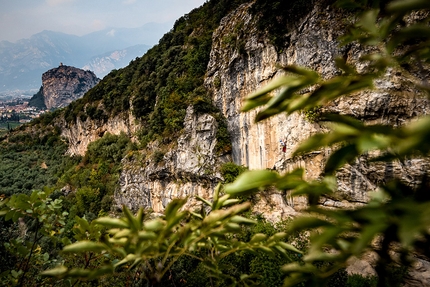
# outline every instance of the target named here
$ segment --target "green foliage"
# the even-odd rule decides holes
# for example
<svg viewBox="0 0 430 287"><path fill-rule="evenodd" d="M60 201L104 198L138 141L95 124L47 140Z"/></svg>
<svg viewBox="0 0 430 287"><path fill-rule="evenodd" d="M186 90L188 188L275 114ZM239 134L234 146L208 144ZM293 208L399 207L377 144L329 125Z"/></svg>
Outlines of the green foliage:
<svg viewBox="0 0 430 287"><path fill-rule="evenodd" d="M234 181L240 174L247 170L247 168L243 166L240 166L232 162L227 162L222 165L220 171L224 179L224 183L230 183Z"/></svg>
<svg viewBox="0 0 430 287"><path fill-rule="evenodd" d="M11 196L10 198L0 201L0 215L7 221L13 220L14 227L18 227L20 232L15 238L2 243L9 255L15 257L8 261L13 265L6 265L2 264L0 277L3 284L9 286L48 285L52 284L52 280L40 277L38 272L47 268L52 268L57 261L58 257L56 245L61 245L61 235L64 230L65 220L68 213L62 210L62 199L51 199L49 191L35 191L30 195L21 194ZM1 221L4 227L5 222Z"/></svg>
<svg viewBox="0 0 430 287"><path fill-rule="evenodd" d="M212 43L212 34L221 19L229 11L246 1L209 1L199 8L194 10L177 20L172 30L163 36L158 43L143 56L132 61L126 68L112 71L103 80L80 99L74 102L64 110L66 122L73 122L78 118L85 119L84 112L92 119L105 121L109 116L115 116L131 109L133 113L140 121L143 128L139 135L143 148L149 142L159 137L163 138L163 143L167 144L177 138L183 127L183 123L188 105L193 105L195 99L206 93L203 83ZM221 145L218 151L223 152L229 151L229 144L224 142L226 132L221 127ZM211 102L206 103L210 105L214 108Z"/></svg>
<svg viewBox="0 0 430 287"><path fill-rule="evenodd" d="M251 12L258 17L258 29L266 34L274 45L279 49L283 48L288 40L286 37L287 33L286 29L294 27L299 24L299 20L310 12L314 7L317 1L315 0L294 0L290 1L268 0L257 0L251 8ZM325 0L326 5L333 3L335 0Z"/></svg>
<svg viewBox="0 0 430 287"><path fill-rule="evenodd" d="M164 157L164 153L161 151L160 150L156 150L152 155L152 157L153 161L157 164L161 162L162 161Z"/></svg>
<svg viewBox="0 0 430 287"><path fill-rule="evenodd" d="M35 134L19 132L10 134L8 138L8 142L4 141L0 143L0 147L2 151L0 155L0 189L1 194L9 195L17 193L22 193L29 194L34 189L41 189L45 186L54 185L58 179L58 175L62 170L62 159L67 147L60 137L58 130L55 129L44 134Z"/></svg>
<svg viewBox="0 0 430 287"><path fill-rule="evenodd" d="M141 208L135 216L124 206L122 218L95 217L108 210L102 206L115 187L121 159L129 144L124 135L116 136L107 135L100 141L90 145L86 157L68 163L61 180L78 190L69 197L70 213L84 216L65 222L61 198L53 199L43 192L17 195L2 203L1 216L18 224L32 222L30 237L11 240L5 246L9 253L1 254L13 267L1 274L7 284L22 284L39 271L51 268L42 273L46 278L35 277L36 284L49 284L52 276L65 285L133 285L194 286L206 282L212 286L254 286L259 285L282 286L357 286L376 283L373 278L346 277L344 268L348 259L373 249L379 256L376 268L378 275L377 286L394 286L401 283L414 251L429 257L430 200L427 177L423 177L419 186L407 186L400 178L380 184L368 204L349 210L324 209L319 206L320 198L337 192L335 172L358 158L367 164L373 161L389 161L428 156L430 148L430 118L423 117L397 128L385 125L367 124L347 116L322 114L319 119L327 122L331 131L313 136L297 148L296 156L329 146L333 151L327 161L324 172L318 180L304 180L304 170L298 169L282 174L267 170L242 172L234 182L215 189L212 201L197 197L203 205L200 211L192 212L184 209L186 199L171 200L162 216L150 219ZM285 67L286 74L249 96L243 107L244 112L258 108L257 122L281 113L308 112L341 97L373 88L373 84L390 70L406 75L428 97L430 90L421 74L430 62L430 33L428 12L430 5L427 0L389 1L372 1L362 0L347 8L384 6L382 11L373 9L362 13L348 34L343 37L344 43L358 42L373 52L360 59L361 70L343 60L336 61L341 73L327 80L314 71L294 66ZM211 39L209 34L223 15L242 1L208 1L201 9L195 10L177 21L174 28L147 55L131 63L129 68L112 72L100 86L64 110L66 120L72 121L86 109L90 117L102 119L109 113L117 113L131 104L135 113L144 122L142 137L149 141L155 134L173 137L180 131L186 105L193 104L198 112L216 113L205 99L201 87ZM252 219L245 216L251 204L240 199L271 187L290 192L291 196L306 196L309 204L308 213L278 227L272 226L260 218ZM311 8L312 1L295 1L287 12L282 1L257 1L255 6L267 20L265 27L275 27L292 19L298 19ZM24 134L9 136L9 144L18 152L23 152L22 147L37 140L49 146L56 141ZM63 233L74 235L61 241L64 245L60 266L52 268L57 256L55 247ZM412 11L425 9L424 19L413 18L403 21ZM225 173L231 177L240 173L239 167L228 166ZM399 257L393 258L391 246L395 246ZM369 153L382 155L378 157L360 157ZM283 265L284 278L279 272L278 265ZM303 234L309 234L309 245L303 238ZM184 269L195 277L187 278ZM271 93L283 87L278 95ZM410 72L409 67L421 67ZM380 240L377 247L373 244L376 239ZM45 121L52 122L49 115Z"/></svg>
<svg viewBox="0 0 430 287"><path fill-rule="evenodd" d="M72 210L74 215L97 217L100 213L109 212L113 194L117 186L119 177L121 161L128 152L134 148L129 138L123 132L119 135L113 135L107 132L102 138L89 144L84 158L77 158L76 162L69 164L67 168L60 178L59 183L62 186L67 185L71 188L77 190L77 192L69 195L68 198L73 205Z"/></svg>
<svg viewBox="0 0 430 287"><path fill-rule="evenodd" d="M351 287L376 287L377 285L377 278L376 276L368 277L363 277L357 274L353 274L348 277L347 284L346 286Z"/></svg>
<svg viewBox="0 0 430 287"><path fill-rule="evenodd" d="M228 256L234 253L248 252L263 256L274 256L280 260L290 258L290 252L300 253L296 248L283 240L287 234L272 229L272 233L267 235L262 233L250 233L242 238L234 235L242 233L242 229L257 222L239 215L251 207L249 203L238 204L238 200L227 195L219 196L219 186L214 194L213 203L198 198L212 210L208 214L203 207L199 213L182 210L186 200L176 199L169 203L162 217L146 220L144 212L141 208L135 216L124 206L122 218L101 217L92 222L107 228L107 235L99 240L82 240L67 246L62 251L66 253L83 254L90 252L118 258L118 260L110 261L93 270L70 268L63 266L47 271L45 275L60 278L76 277L82 279L93 279L112 274L121 268L130 271L136 272L135 280L142 280L153 286L159 284L179 258L188 256L198 260L204 267L206 271L206 278L220 282L229 282L228 285L244 282L248 284L255 284L258 276L251 274L229 274L227 270L231 268L229 261L238 261ZM88 226L84 221L80 225ZM188 264L182 260L181 264Z"/></svg>

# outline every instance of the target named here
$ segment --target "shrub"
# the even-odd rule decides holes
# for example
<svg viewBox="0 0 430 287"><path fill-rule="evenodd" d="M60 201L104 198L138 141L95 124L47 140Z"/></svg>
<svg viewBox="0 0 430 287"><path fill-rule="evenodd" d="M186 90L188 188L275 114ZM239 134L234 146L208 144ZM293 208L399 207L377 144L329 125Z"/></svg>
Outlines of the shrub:
<svg viewBox="0 0 430 287"><path fill-rule="evenodd" d="M228 183L232 182L242 173L247 170L247 168L243 166L238 165L232 162L227 162L222 165L220 170L221 174L224 179L224 183Z"/></svg>

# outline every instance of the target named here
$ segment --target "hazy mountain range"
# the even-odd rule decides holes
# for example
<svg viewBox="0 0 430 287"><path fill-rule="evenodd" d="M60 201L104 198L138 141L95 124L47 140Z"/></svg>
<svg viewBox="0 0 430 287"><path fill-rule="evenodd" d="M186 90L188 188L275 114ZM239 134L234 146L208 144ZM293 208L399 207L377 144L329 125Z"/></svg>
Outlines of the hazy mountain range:
<svg viewBox="0 0 430 287"><path fill-rule="evenodd" d="M67 65L94 71L99 78L104 77L110 70L124 67L133 59L144 54L148 49L158 42L162 35L168 31L173 25L172 23L150 23L138 28L109 28L82 36L78 36L45 30L26 39L19 40L14 43L6 41L0 41L0 92L18 90L38 89L41 84L41 75L48 70L57 66L61 63Z"/></svg>

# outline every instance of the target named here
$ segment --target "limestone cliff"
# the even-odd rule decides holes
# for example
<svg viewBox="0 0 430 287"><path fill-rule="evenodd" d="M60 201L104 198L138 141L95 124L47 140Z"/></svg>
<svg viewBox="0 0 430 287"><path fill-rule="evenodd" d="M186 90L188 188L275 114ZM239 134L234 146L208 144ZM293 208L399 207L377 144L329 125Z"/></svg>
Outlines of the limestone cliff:
<svg viewBox="0 0 430 287"><path fill-rule="evenodd" d="M251 2L244 4L223 18L212 36L212 45L204 83L214 102L225 118L232 143L231 159L237 164L246 166L252 169L276 169L283 172L304 166L307 178L318 178L330 150L322 150L300 157L292 157L292 153L304 139L317 132L325 130L321 123L308 121L305 115L297 113L289 116L281 115L254 125L255 111L241 114L240 109L246 95L264 85L281 73L279 66L293 64L308 67L318 71L326 78L339 73L334 64L334 59L339 55L354 64L363 52L363 48L358 45L340 46L337 40L346 27L345 14L320 1L292 27L285 31L285 42L283 47L275 47L265 34L257 29L257 18L250 12ZM115 198L115 205L125 204L134 209L142 205L160 212L171 198L200 194L210 198L213 186L222 179L218 171L221 164L229 160L230 154L218 156L214 148L217 142L216 132L219 123L209 114L195 112L190 106L187 112L182 135L167 146L158 140L137 154L125 159L119 188ZM348 114L372 123L388 123L399 125L417 115L429 113L430 103L410 87L408 80L400 77L395 71L389 71L384 80L375 83L376 89L339 100L325 108L339 113ZM345 167L338 172L339 195L324 199L320 204L339 207L365 203L368 199L368 192L374 190L378 183L400 174L411 184L418 184L418 175L429 170L427 162L420 160L407 160L401 163L395 162L384 165L367 165L359 158L354 165ZM134 139L141 124L130 111L109 117L106 121L83 120L78 117L75 122L66 124L63 135L69 140L69 154L84 154L89 143L100 138L106 132L117 134L124 132ZM275 191L271 191L258 206L259 211L274 219L291 215L305 206L305 201L298 198L292 200ZM280 151L279 139L286 141L286 153ZM99 108L103 110L103 104L99 102Z"/></svg>
<svg viewBox="0 0 430 287"><path fill-rule="evenodd" d="M123 160L123 171L120 178L120 187L115 196L115 202L118 208L125 205L136 211L141 206L151 207L155 212L161 212L172 199L180 197L190 197L189 207L195 206L194 196L200 196L204 198L211 198L213 190L218 182L222 180L219 170L220 164L231 160L228 155L218 156L215 149L217 141L216 136L218 124L214 117L208 114L196 114L192 107L188 107L186 114L183 133L177 140L175 148L160 150L156 141L148 149Z"/></svg>
<svg viewBox="0 0 430 287"><path fill-rule="evenodd" d="M45 105L48 109L64 107L73 101L82 97L87 91L93 87L100 81L93 72L84 70L69 66L61 65L42 74L42 85L41 92L42 90Z"/></svg>
<svg viewBox="0 0 430 287"><path fill-rule="evenodd" d="M223 19L219 27L213 34L213 44L205 82L207 88L211 90L217 107L221 109L227 119L233 142L233 158L236 163L245 165L252 169L274 168L282 172L298 167L305 167L307 178L318 178L330 150L322 150L300 158L293 158L292 153L302 141L318 131L324 131L324 126L307 120L304 114L282 115L271 118L259 124L254 124L255 112L241 113L240 110L244 97L280 74L279 66L293 64L308 67L317 71L327 78L339 72L334 65L335 57L341 56L354 63L364 51L357 45L340 47L337 39L344 29L341 24L344 15L329 6L316 5L314 9L298 23L296 28L286 31L288 41L283 49L277 49L256 31L256 20L249 12L250 4L244 5ZM408 80L399 77L395 71L390 71L382 82L375 83L376 89L340 100L325 109L349 115L374 123L388 123L398 126L417 115L430 113L429 101L410 88ZM343 168L338 174L339 194L336 198L326 199L321 203L328 206L349 206L353 203L365 203L368 199L367 192L375 189L376 184L401 173L412 184L416 184L420 174L427 171L429 166L427 162L420 160L406 161L402 163L394 163L384 166L365 166L358 159L355 165ZM225 35L238 35L235 31L237 26L243 26L243 32L237 40L245 43L242 51L225 42ZM289 204L296 209L302 208L304 203L300 198ZM287 148L285 154L280 150L279 139L285 140Z"/></svg>

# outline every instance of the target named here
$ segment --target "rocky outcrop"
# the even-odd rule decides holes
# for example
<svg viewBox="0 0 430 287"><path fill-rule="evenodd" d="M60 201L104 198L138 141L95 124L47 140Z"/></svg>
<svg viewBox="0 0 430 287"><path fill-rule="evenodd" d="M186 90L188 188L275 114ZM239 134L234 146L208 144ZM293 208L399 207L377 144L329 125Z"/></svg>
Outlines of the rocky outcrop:
<svg viewBox="0 0 430 287"><path fill-rule="evenodd" d="M288 41L283 49L277 49L263 36L256 29L256 21L248 11L251 4L244 5L223 19L219 27L213 34L213 44L205 82L206 87L212 92L215 104L224 113L232 136L233 158L237 164L243 164L252 169L274 168L281 172L304 167L308 178L318 178L321 172L330 150L322 150L300 157L293 157L292 153L304 139L317 132L324 130L324 126L307 120L304 114L280 115L256 124L254 122L256 111L241 114L240 109L245 97L280 74L279 66L290 64L308 67L318 71L325 79L338 73L333 61L340 55L354 64L364 51L359 45L341 47L336 40L345 28L341 26L343 15L333 9L319 4L292 29L286 33ZM384 79L375 83L376 89L338 100L326 109L336 112L351 115L371 123L388 123L394 125L400 125L418 115L429 114L430 102L410 87L410 83L394 71L389 71ZM397 175L402 174L406 181L413 186L419 183L420 174L427 171L429 166L426 161L418 160L391 163L383 166L377 165L368 166L359 158L354 165L344 167L338 174L339 193L335 198L325 199L320 204L332 207L344 207L367 202L368 192L374 190L377 184ZM244 48L240 49L226 41L226 35L236 35ZM305 201L296 198L291 205L297 210L304 207ZM279 139L286 141L286 153L280 151ZM243 26L243 33L239 34L235 31L238 26Z"/></svg>
<svg viewBox="0 0 430 287"><path fill-rule="evenodd" d="M92 120L88 117L84 122L78 116L74 123L67 123L64 119L59 125L64 127L62 130L62 136L68 140L68 148L67 153L70 155L85 155L85 153L89 144L101 138L106 132L114 135L118 135L124 133L133 139L138 127L135 119L131 113L126 114L121 114L107 119L106 121L102 120Z"/></svg>
<svg viewBox="0 0 430 287"><path fill-rule="evenodd" d="M66 107L66 106L73 101L80 98L100 81L93 72L84 70L69 66L61 65L42 74L42 87L44 102L47 109Z"/></svg>
<svg viewBox="0 0 430 287"><path fill-rule="evenodd" d="M218 157L216 150L218 124L214 117L208 114L196 114L190 106L186 114L183 133L177 140L174 148L162 150L158 148L158 143L154 143L146 150L130 156L123 160L123 169L120 179L120 188L115 194L114 202L119 209L123 204L134 210L143 207L151 208L156 212L161 212L172 199L190 197L187 207L196 206L195 196L200 196L207 199L211 199L214 188L222 179L219 169L221 164L231 160L228 155Z"/></svg>

